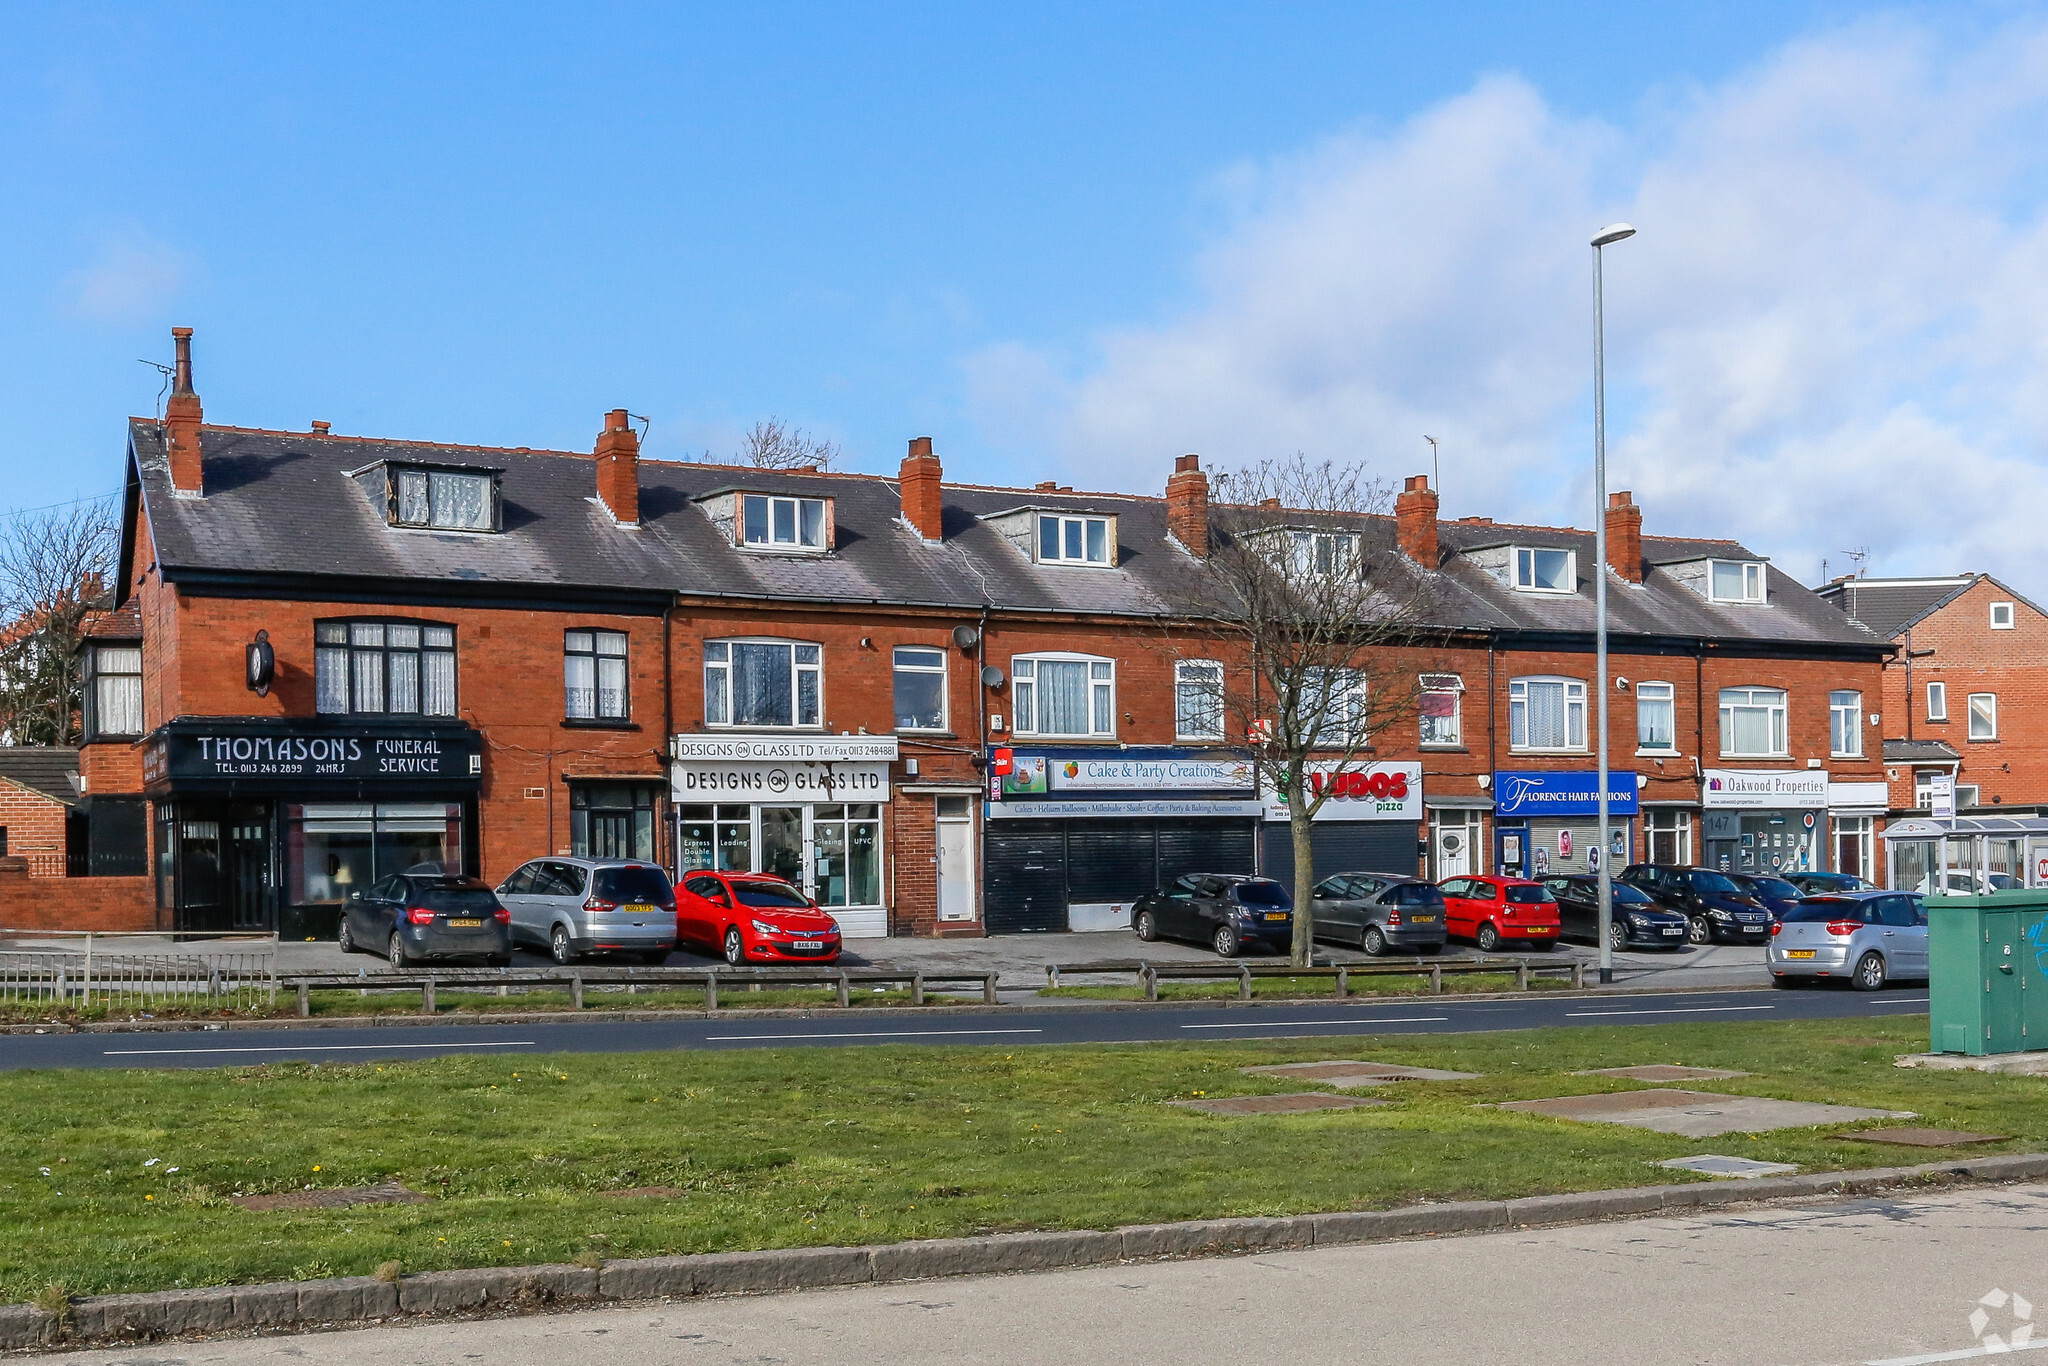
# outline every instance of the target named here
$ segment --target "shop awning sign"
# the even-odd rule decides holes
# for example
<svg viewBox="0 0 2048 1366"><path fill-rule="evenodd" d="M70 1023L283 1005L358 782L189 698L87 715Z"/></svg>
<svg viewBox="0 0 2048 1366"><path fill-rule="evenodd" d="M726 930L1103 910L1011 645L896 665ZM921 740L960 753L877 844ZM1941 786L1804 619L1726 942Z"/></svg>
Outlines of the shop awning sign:
<svg viewBox="0 0 2048 1366"><path fill-rule="evenodd" d="M1829 776L1825 770L1727 770L1705 769L1701 804L1707 809L1824 809L1828 806Z"/></svg>
<svg viewBox="0 0 2048 1366"><path fill-rule="evenodd" d="M1343 765L1328 762L1311 764L1306 775L1312 794L1328 791L1329 795L1311 819L1318 822L1341 821L1419 821L1423 819L1422 766L1414 761ZM1290 819L1288 804L1283 795L1269 789L1263 794L1265 820L1283 823Z"/></svg>
<svg viewBox="0 0 2048 1366"><path fill-rule="evenodd" d="M1565 771L1498 771L1494 776L1495 815L1499 818L1579 817L1598 814L1599 790L1597 769ZM1637 815L1639 782L1634 771L1609 770L1608 811L1611 816Z"/></svg>
<svg viewBox="0 0 2048 1366"><path fill-rule="evenodd" d="M1108 755L1101 757L1052 758L1044 767L1048 788L1054 792L1170 792L1250 790L1253 781L1250 761L1233 757L1173 757L1163 758Z"/></svg>

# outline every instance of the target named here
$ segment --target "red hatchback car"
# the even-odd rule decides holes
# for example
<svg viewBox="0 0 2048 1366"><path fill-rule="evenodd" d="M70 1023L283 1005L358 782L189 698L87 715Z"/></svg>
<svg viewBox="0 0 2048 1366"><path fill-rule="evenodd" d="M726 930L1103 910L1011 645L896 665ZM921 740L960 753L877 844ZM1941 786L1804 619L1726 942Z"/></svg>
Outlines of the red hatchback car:
<svg viewBox="0 0 2048 1366"><path fill-rule="evenodd" d="M677 887L677 940L721 954L735 967L750 962L835 963L841 951L841 931L836 921L788 881L770 874L703 870L685 874Z"/></svg>
<svg viewBox="0 0 2048 1366"><path fill-rule="evenodd" d="M1439 883L1446 901L1446 927L1450 935L1475 941L1481 950L1489 953L1517 940L1525 947L1539 952L1553 948L1561 934L1560 911L1551 892L1540 883L1525 879L1499 876L1453 877Z"/></svg>

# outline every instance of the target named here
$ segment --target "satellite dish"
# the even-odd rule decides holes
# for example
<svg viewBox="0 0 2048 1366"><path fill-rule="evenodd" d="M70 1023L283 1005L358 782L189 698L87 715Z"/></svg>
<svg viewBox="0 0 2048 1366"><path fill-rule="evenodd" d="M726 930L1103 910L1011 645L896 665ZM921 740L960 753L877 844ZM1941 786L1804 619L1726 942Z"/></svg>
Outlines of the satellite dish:
<svg viewBox="0 0 2048 1366"><path fill-rule="evenodd" d="M977 627L963 624L953 628L952 638L957 647L964 651L974 649L981 641L981 634Z"/></svg>
<svg viewBox="0 0 2048 1366"><path fill-rule="evenodd" d="M1004 671L995 665L986 665L981 672L981 682L985 688L998 689L1002 687L1005 681Z"/></svg>

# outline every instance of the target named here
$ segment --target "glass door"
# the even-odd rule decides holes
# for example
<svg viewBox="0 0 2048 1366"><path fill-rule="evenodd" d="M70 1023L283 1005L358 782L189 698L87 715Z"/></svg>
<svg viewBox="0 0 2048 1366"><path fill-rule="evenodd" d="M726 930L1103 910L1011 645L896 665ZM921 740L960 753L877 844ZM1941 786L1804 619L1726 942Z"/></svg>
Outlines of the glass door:
<svg viewBox="0 0 2048 1366"><path fill-rule="evenodd" d="M764 807L758 808L760 834L759 847L759 871L780 877L802 888L809 894L812 890L805 859L805 809L801 807Z"/></svg>

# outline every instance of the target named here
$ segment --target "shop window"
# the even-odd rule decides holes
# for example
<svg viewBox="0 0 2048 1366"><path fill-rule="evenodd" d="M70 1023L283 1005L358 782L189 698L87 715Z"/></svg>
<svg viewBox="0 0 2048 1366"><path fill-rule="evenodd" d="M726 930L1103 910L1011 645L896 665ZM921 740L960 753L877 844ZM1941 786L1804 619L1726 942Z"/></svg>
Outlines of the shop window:
<svg viewBox="0 0 2048 1366"><path fill-rule="evenodd" d="M1667 682L1651 681L1636 684L1638 735L1638 752L1676 753L1675 686Z"/></svg>
<svg viewBox="0 0 2048 1366"><path fill-rule="evenodd" d="M816 805L811 811L811 831L815 860L815 899L824 907L880 905L881 844L880 807L874 804Z"/></svg>
<svg viewBox="0 0 2048 1366"><path fill-rule="evenodd" d="M1419 712L1419 743L1426 748L1456 748L1462 745L1461 716L1462 695L1464 688L1461 677L1455 674L1425 674L1420 677Z"/></svg>
<svg viewBox="0 0 2048 1366"><path fill-rule="evenodd" d="M1335 669L1307 668L1302 670L1301 709L1305 713L1300 719L1312 733L1310 743L1320 748L1352 748L1367 742L1367 678L1362 670L1343 668Z"/></svg>
<svg viewBox="0 0 2048 1366"><path fill-rule="evenodd" d="M456 659L453 627L409 621L339 620L315 623L316 707L321 714L377 714L449 716L456 715Z"/></svg>
<svg viewBox="0 0 2048 1366"><path fill-rule="evenodd" d="M2010 602L1994 602L1989 605L1990 625L1992 629L2014 629L2015 623L2014 604Z"/></svg>
<svg viewBox="0 0 2048 1366"><path fill-rule="evenodd" d="M644 784L612 783L572 783L570 790L571 851L574 855L597 858L655 859L655 786Z"/></svg>
<svg viewBox="0 0 2048 1366"><path fill-rule="evenodd" d="M1997 739L1997 699L1995 694L1980 693L1968 695L1968 740L1973 741L1989 741Z"/></svg>
<svg viewBox="0 0 2048 1366"><path fill-rule="evenodd" d="M97 645L89 650L85 727L88 735L94 739L139 736L144 732L142 701L142 652L138 645Z"/></svg>
<svg viewBox="0 0 2048 1366"><path fill-rule="evenodd" d="M1179 660L1175 666L1175 713L1177 738L1192 741L1215 741L1225 738L1223 667L1219 662L1204 660Z"/></svg>
<svg viewBox="0 0 2048 1366"><path fill-rule="evenodd" d="M627 667L628 639L625 633L596 630L570 630L565 633L565 715L568 719L625 721L629 715Z"/></svg>
<svg viewBox="0 0 2048 1366"><path fill-rule="evenodd" d="M1041 514L1038 519L1038 558L1041 563L1069 563L1103 566L1111 564L1113 543L1113 520L1108 518Z"/></svg>
<svg viewBox="0 0 2048 1366"><path fill-rule="evenodd" d="M815 644L769 640L730 640L705 643L705 725L712 727L815 727L821 724L821 647Z"/></svg>
<svg viewBox="0 0 2048 1366"><path fill-rule="evenodd" d="M1586 747L1586 683L1572 679L1535 677L1511 680L1509 690L1510 749L1530 751L1583 751Z"/></svg>
<svg viewBox="0 0 2048 1366"><path fill-rule="evenodd" d="M1762 603L1766 599L1764 565L1757 562L1715 560L1710 562L1710 598L1718 602L1741 603Z"/></svg>
<svg viewBox="0 0 2048 1366"><path fill-rule="evenodd" d="M893 681L894 723L898 730L944 732L947 728L947 655L944 650L926 647L896 647L893 652Z"/></svg>
<svg viewBox="0 0 2048 1366"><path fill-rule="evenodd" d="M1108 738L1115 734L1115 665L1111 660L1081 655L1041 655L1013 657L1012 678L1016 734L1049 737Z"/></svg>
<svg viewBox="0 0 2048 1366"><path fill-rule="evenodd" d="M1720 690L1719 705L1722 755L1728 757L1784 757L1788 756L1786 696L1783 690L1758 688L1731 688Z"/></svg>
<svg viewBox="0 0 2048 1366"><path fill-rule="evenodd" d="M1647 861L1654 864L1689 867L1693 862L1691 813L1685 810L1652 809L1646 812Z"/></svg>
<svg viewBox="0 0 2048 1366"><path fill-rule="evenodd" d="M1926 720L1931 721L1947 721L1946 698L1946 687L1944 682L1933 681L1926 684Z"/></svg>
<svg viewBox="0 0 2048 1366"><path fill-rule="evenodd" d="M744 871L753 871L753 849L751 807L747 805L707 806L682 807L678 809L677 865L682 872L705 869Z"/></svg>
<svg viewBox="0 0 2048 1366"><path fill-rule="evenodd" d="M286 807L285 837L287 905L339 904L381 880L422 865L460 872L462 865L462 806L448 803L310 803ZM191 831L180 832L189 841Z"/></svg>
<svg viewBox="0 0 2048 1366"><path fill-rule="evenodd" d="M1575 551L1547 548L1517 547L1513 552L1515 571L1514 585L1517 590L1528 592L1576 593Z"/></svg>
<svg viewBox="0 0 2048 1366"><path fill-rule="evenodd" d="M741 498L741 546L746 549L772 551L822 553L826 548L826 499L744 494Z"/></svg>
<svg viewBox="0 0 2048 1366"><path fill-rule="evenodd" d="M1862 704L1860 691L1831 691L1829 695L1830 707L1830 752L1833 757L1861 757Z"/></svg>
<svg viewBox="0 0 2048 1366"><path fill-rule="evenodd" d="M392 525L442 530L495 531L499 526L498 471L396 466L391 473L390 521Z"/></svg>

